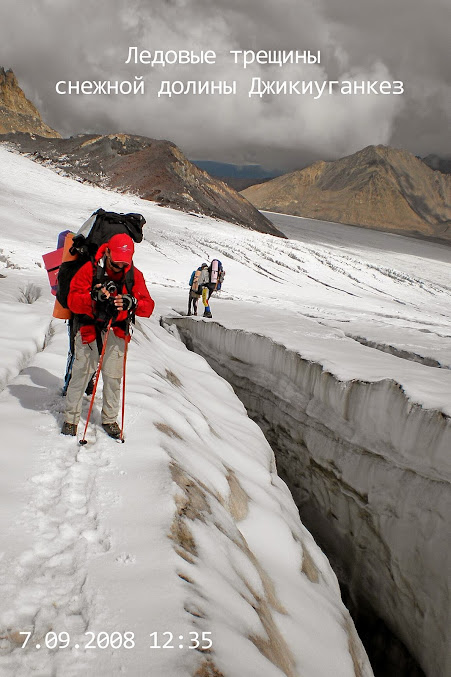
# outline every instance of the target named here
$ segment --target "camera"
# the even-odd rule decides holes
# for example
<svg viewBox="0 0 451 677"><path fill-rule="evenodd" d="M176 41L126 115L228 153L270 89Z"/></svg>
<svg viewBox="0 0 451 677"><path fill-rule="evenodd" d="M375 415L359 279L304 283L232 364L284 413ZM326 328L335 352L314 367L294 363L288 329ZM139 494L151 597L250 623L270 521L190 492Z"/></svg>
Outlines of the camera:
<svg viewBox="0 0 451 677"><path fill-rule="evenodd" d="M114 281L110 280L104 284L101 289L96 290L96 296L98 301L105 301L112 297L117 296L118 292L117 286ZM101 290L105 288L106 293Z"/></svg>
<svg viewBox="0 0 451 677"><path fill-rule="evenodd" d="M115 296L118 294L118 290L116 285L114 281L113 280L109 280L104 286L106 290L110 295L111 296Z"/></svg>

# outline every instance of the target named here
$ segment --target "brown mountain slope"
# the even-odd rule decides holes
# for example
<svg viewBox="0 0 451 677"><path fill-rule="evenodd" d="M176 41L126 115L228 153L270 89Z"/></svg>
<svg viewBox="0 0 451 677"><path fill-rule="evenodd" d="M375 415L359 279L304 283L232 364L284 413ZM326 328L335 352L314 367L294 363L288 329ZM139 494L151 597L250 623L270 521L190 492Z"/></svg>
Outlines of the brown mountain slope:
<svg viewBox="0 0 451 677"><path fill-rule="evenodd" d="M264 184L249 187L241 193L259 209L330 221L375 228L408 234L435 237L451 240L451 177L432 170L419 159L406 151L383 146L369 146L354 154L333 162L318 162L302 170L278 177Z"/></svg>
<svg viewBox="0 0 451 677"><path fill-rule="evenodd" d="M205 214L255 230L281 237L285 237L272 223L261 214L241 195L221 181L213 178L190 162L172 142L125 134L97 135L80 135L66 139L53 139L17 133L0 136L0 141L17 148L20 152L31 154L33 159L51 165L70 176L124 192L130 192L143 198L184 211Z"/></svg>
<svg viewBox="0 0 451 677"><path fill-rule="evenodd" d="M99 185L133 193L143 198L182 210L205 214L255 230L281 237L286 237L272 223L255 209L249 202L230 187L193 165L174 144L145 137L124 134L96 135L81 135L62 140L59 134L44 124L37 109L25 96L11 70L0 69L0 141L30 155L35 161L47 163L70 176Z"/></svg>
<svg viewBox="0 0 451 677"><path fill-rule="evenodd" d="M0 134L8 133L17 131L37 134L46 137L60 137L60 134L46 125L42 120L38 111L35 107L25 96L22 90L19 86L16 78L12 70L5 71L4 68L0 67Z"/></svg>

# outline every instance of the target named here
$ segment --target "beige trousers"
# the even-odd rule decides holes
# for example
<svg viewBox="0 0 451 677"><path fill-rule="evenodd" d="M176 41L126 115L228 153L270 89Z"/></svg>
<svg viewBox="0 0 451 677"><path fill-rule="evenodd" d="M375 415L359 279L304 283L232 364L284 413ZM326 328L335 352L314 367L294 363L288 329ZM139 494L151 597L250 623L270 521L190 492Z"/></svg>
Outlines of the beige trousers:
<svg viewBox="0 0 451 677"><path fill-rule="evenodd" d="M75 356L72 369L72 373L66 396L65 419L68 423L78 424L82 407L83 396L88 383L98 364L99 356L96 341L84 345L78 332L75 339ZM116 337L112 329L110 330L104 356L102 368L103 390L103 403L101 415L102 423L112 423L116 421L119 410L120 398L120 390L123 366L125 343L124 339Z"/></svg>

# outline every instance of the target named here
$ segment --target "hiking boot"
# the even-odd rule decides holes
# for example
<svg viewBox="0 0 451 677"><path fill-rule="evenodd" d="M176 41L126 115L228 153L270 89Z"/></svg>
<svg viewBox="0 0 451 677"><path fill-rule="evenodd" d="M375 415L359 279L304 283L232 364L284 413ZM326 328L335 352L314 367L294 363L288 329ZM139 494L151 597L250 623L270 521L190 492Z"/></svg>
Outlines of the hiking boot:
<svg viewBox="0 0 451 677"><path fill-rule="evenodd" d="M65 421L63 424L61 431L61 434L69 436L76 436L77 432L77 424L73 424Z"/></svg>
<svg viewBox="0 0 451 677"><path fill-rule="evenodd" d="M203 317L210 318L212 318L212 313L208 311L205 311L203 315Z"/></svg>
<svg viewBox="0 0 451 677"><path fill-rule="evenodd" d="M102 426L106 433L111 437L115 439L120 439L121 437L121 429L116 421L113 423L102 423Z"/></svg>

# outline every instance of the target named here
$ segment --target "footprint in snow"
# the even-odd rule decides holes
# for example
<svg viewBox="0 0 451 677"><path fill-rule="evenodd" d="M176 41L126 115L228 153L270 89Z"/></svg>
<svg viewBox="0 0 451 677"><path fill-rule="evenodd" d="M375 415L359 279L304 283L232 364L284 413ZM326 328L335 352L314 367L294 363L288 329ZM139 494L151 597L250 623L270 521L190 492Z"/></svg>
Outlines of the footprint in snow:
<svg viewBox="0 0 451 677"><path fill-rule="evenodd" d="M127 565L134 564L136 561L136 557L133 555L127 553L123 553L116 557L115 561L120 564Z"/></svg>

